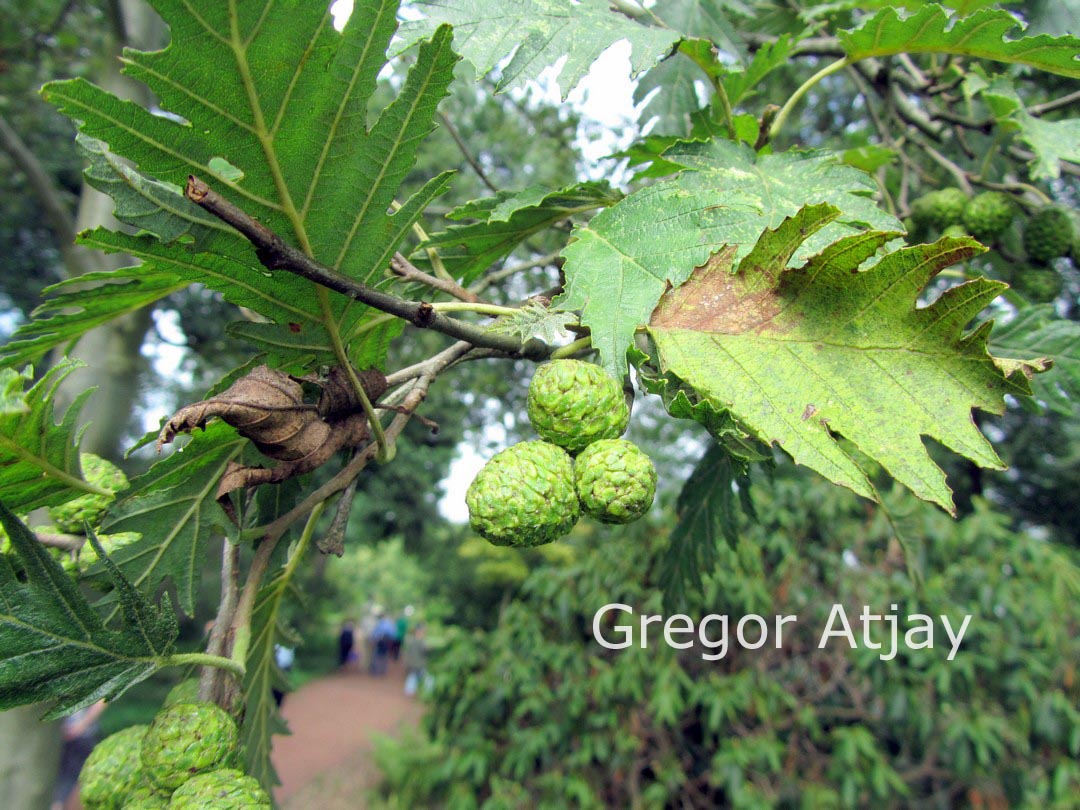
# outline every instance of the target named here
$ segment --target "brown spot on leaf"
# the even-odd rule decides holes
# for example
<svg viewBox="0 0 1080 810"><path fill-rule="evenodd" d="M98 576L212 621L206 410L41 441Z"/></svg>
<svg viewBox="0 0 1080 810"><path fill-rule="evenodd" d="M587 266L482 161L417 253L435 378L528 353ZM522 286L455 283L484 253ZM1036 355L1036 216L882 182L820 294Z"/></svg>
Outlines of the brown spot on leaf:
<svg viewBox="0 0 1080 810"><path fill-rule="evenodd" d="M687 282L665 294L650 318L650 326L659 329L680 329L727 334L738 334L762 328L781 311L781 300L774 285L762 284L760 277L752 287L745 273L733 274L733 264L736 248L728 246L712 255L705 264L695 270Z"/></svg>
<svg viewBox="0 0 1080 810"><path fill-rule="evenodd" d="M812 404L807 404L802 414L802 420L804 421L812 417L817 411L816 407Z"/></svg>

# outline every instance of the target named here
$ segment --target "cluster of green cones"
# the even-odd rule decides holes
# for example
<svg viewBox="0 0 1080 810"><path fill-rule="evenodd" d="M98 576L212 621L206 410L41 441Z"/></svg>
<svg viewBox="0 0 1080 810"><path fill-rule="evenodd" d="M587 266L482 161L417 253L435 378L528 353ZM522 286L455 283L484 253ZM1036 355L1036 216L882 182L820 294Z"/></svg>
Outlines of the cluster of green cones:
<svg viewBox="0 0 1080 810"><path fill-rule="evenodd" d="M910 236L915 239L929 239L937 236L956 237L970 236L987 245L1002 246L1012 238L1008 253L1017 258L1012 264L1006 280L1014 290L1030 303L1049 303L1063 292L1064 280L1053 264L1058 259L1068 257L1080 269L1080 216L1075 210L1060 204L1043 205L1030 213L1026 212L1012 195L997 190L985 191L970 197L960 188L947 187L924 194L912 202L907 224Z"/></svg>
<svg viewBox="0 0 1080 810"><path fill-rule="evenodd" d="M583 513L604 523L627 524L645 515L655 496L657 473L649 457L633 443L621 438L629 423L629 410L621 386L600 367L578 360L555 360L539 367L530 383L527 408L530 422L541 438L516 444L498 453L481 469L465 494L472 528L495 545L527 547L550 543L569 532Z"/></svg>
<svg viewBox="0 0 1080 810"><path fill-rule="evenodd" d="M255 779L239 769L239 736L235 720L218 705L197 700L197 682L186 681L179 684L150 724L131 726L109 736L96 746L85 763L80 776L80 799L85 810L271 810L271 798Z"/></svg>
<svg viewBox="0 0 1080 810"><path fill-rule="evenodd" d="M49 523L33 527L38 534L59 536L70 541L81 540L81 546L67 550L52 546L51 552L72 577L80 577L88 573L98 560L97 552L92 544L84 540L88 525L94 530L96 539L109 556L123 547L140 539L141 535L134 532L120 532L113 534L101 534L99 528L106 511L118 493L128 488L129 483L123 471L109 461L90 453L82 453L79 460L85 482L104 489L105 493L88 493L47 509ZM5 531L0 526L0 554L10 554L10 543ZM21 564L13 554L9 557L15 570L20 570ZM26 524L28 516L20 515L20 519Z"/></svg>

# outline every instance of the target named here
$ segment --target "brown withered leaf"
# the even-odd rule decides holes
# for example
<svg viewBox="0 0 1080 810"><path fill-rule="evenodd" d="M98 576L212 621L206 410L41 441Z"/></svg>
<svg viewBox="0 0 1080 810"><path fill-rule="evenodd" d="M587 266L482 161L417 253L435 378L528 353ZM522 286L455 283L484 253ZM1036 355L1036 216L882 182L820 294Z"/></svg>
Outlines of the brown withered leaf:
<svg viewBox="0 0 1080 810"><path fill-rule="evenodd" d="M157 442L158 450L180 433L203 427L210 419L217 417L234 427L243 435L261 445L271 446L290 443L296 435L302 433L305 425L318 420L315 407L303 401L303 391L301 385L289 375L262 365L255 368L219 395L181 408L163 427Z"/></svg>
<svg viewBox="0 0 1080 810"><path fill-rule="evenodd" d="M326 379L303 378L322 386L319 404L306 403L300 380L264 365L255 368L219 395L181 408L164 426L157 440L158 450L180 433L204 427L213 418L221 419L251 441L263 455L278 462L274 467L254 467L231 463L219 483L217 496L220 501L235 489L279 482L312 471L328 461L337 451L358 445L371 435L367 419L344 371L334 367ZM387 388L385 377L375 369L360 372L361 383L370 400L375 401Z"/></svg>
<svg viewBox="0 0 1080 810"><path fill-rule="evenodd" d="M325 379L314 380L322 389L317 411L321 418L329 421L358 412L362 409L347 374L342 368L335 366L330 369ZM371 403L377 401L387 389L386 377L376 369L368 369L357 372L361 384Z"/></svg>

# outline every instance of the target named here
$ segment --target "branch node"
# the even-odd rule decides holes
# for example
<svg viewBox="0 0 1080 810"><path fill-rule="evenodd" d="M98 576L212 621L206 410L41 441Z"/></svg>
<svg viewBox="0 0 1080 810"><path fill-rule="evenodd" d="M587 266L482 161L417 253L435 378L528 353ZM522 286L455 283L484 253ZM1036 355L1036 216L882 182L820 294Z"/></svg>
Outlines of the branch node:
<svg viewBox="0 0 1080 810"><path fill-rule="evenodd" d="M188 175L187 184L185 190L185 196L191 201L197 204L201 204L202 202L210 192L209 186L203 181L197 178L193 175Z"/></svg>
<svg viewBox="0 0 1080 810"><path fill-rule="evenodd" d="M422 328L428 328L434 323L436 313L431 303L427 302L420 302L417 308L416 313L412 321L415 326Z"/></svg>

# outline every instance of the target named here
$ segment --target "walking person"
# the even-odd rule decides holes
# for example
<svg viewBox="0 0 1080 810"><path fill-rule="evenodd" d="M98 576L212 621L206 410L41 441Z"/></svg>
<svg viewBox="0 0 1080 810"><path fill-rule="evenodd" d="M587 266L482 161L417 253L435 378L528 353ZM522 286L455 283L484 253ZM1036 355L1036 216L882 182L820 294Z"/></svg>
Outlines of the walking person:
<svg viewBox="0 0 1080 810"><path fill-rule="evenodd" d="M383 612L379 611L376 624L373 633L374 648L369 672L373 675L381 676L386 674L390 649L396 632L395 624Z"/></svg>
<svg viewBox="0 0 1080 810"><path fill-rule="evenodd" d="M274 644L274 654L275 662L282 674L287 680L295 661L295 649L279 644ZM276 687L272 687L272 693L276 704L280 709L285 695L285 690Z"/></svg>
<svg viewBox="0 0 1080 810"><path fill-rule="evenodd" d="M404 691L407 696L414 696L427 679L427 664L428 650L426 640L426 626L421 622L415 626L411 635L407 640L404 647L403 658L406 669L406 675Z"/></svg>
<svg viewBox="0 0 1080 810"><path fill-rule="evenodd" d="M339 669L346 669L353 659L355 646L354 622L348 619L343 622L338 638L338 665Z"/></svg>
<svg viewBox="0 0 1080 810"><path fill-rule="evenodd" d="M390 651L390 658L395 661L399 659L402 648L408 635L409 621L409 616L412 609L409 605L402 614L398 616L395 622L395 632Z"/></svg>
<svg viewBox="0 0 1080 810"><path fill-rule="evenodd" d="M358 659L362 653L363 660L359 660L359 666L370 669L372 663L374 659L375 645L374 635L377 622L382 610L377 604L369 604L360 623L357 644Z"/></svg>

